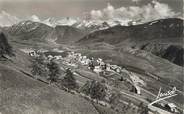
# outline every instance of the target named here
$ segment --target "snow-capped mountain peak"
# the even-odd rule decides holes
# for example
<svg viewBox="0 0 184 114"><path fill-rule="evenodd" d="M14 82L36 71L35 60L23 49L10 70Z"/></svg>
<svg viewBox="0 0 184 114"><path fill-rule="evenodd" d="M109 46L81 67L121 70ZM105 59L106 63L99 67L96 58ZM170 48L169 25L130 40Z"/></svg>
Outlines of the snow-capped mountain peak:
<svg viewBox="0 0 184 114"><path fill-rule="evenodd" d="M0 14L0 26L12 26L12 25L17 23L21 20L19 19L15 16L13 16L4 11L1 11Z"/></svg>
<svg viewBox="0 0 184 114"><path fill-rule="evenodd" d="M31 21L36 22L41 22L41 21L38 16L34 15L32 15L30 19Z"/></svg>
<svg viewBox="0 0 184 114"><path fill-rule="evenodd" d="M60 25L64 25L71 26L77 23L78 21L79 20L75 19L67 17L67 18L62 19L56 22Z"/></svg>
<svg viewBox="0 0 184 114"><path fill-rule="evenodd" d="M93 31L95 30L99 30L106 29L110 27L112 27L118 25L126 26L131 25L138 24L134 22L134 21L126 19L121 19L115 18L117 19L102 20L98 20L92 19L88 20L84 20L77 18L66 17L66 18L57 19L53 17L49 18L45 20L41 20L38 16L34 15L33 15L26 19L35 22L39 22L47 25L52 27L56 27L57 25L68 26L72 26L80 29L84 29L88 28ZM3 10L0 14L0 26L10 26L18 23L24 20L21 20L16 17L11 15L4 11ZM24 22L26 20L25 18Z"/></svg>
<svg viewBox="0 0 184 114"><path fill-rule="evenodd" d="M40 22L43 23L49 26L54 27L57 25L57 22L55 18L49 18L43 21Z"/></svg>
<svg viewBox="0 0 184 114"><path fill-rule="evenodd" d="M72 26L77 23L80 22L76 19L75 19L67 17L68 18L63 18L59 20L58 20L54 18L49 18L43 21L40 21L43 23L49 26L54 27L58 25L68 26Z"/></svg>
<svg viewBox="0 0 184 114"><path fill-rule="evenodd" d="M88 28L92 29L92 31L107 29L107 28L112 27L118 25L125 26L129 26L131 23L131 25L135 25L136 23L134 21L126 19L122 20L123 19L110 19L112 20L108 19L110 20L83 20L78 23L75 27L78 28L84 28L82 29Z"/></svg>

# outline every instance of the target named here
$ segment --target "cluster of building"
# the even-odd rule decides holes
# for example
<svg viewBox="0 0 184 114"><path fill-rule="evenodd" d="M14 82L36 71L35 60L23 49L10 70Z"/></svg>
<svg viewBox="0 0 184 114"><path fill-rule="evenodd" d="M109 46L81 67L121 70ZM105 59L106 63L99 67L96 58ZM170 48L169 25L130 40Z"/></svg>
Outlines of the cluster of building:
<svg viewBox="0 0 184 114"><path fill-rule="evenodd" d="M21 49L21 51L22 51L30 56L35 57L37 57L41 55L39 54L46 52L48 50L42 49L36 50L31 48L27 48L25 49Z"/></svg>
<svg viewBox="0 0 184 114"><path fill-rule="evenodd" d="M55 59L56 60L62 60L62 62L68 65L73 66L77 66L78 63L82 64L80 65L88 66L88 70L89 69L97 73L99 73L105 71L113 71L119 73L121 73L122 69L122 68L116 65L112 65L108 63L106 63L100 58L96 59L92 57L90 58L89 58L86 56L84 56L80 53L71 52L67 52L67 56L65 57L63 57L61 53L53 52L48 53L50 54L45 54L46 58L49 60ZM40 53L44 53L49 51L43 50L38 50L29 49L29 50L23 51L29 54L31 56L32 56L36 57L40 55Z"/></svg>
<svg viewBox="0 0 184 114"><path fill-rule="evenodd" d="M92 57L90 58L89 58L86 56L84 56L80 53L71 52L67 52L67 56L61 56L63 55L61 54L65 52L60 53L58 52L51 52L40 50L32 50L27 53L31 56L37 57L41 53L46 52L46 54L44 54L47 60L51 60L54 59L58 61L62 61L63 64L74 67L74 68L78 68L78 65L81 64L83 66L85 66L90 70L98 74L103 74L107 71L116 73L121 74L122 72L127 73L130 77L134 77L133 76L130 72L123 68L117 65L112 65L103 61L103 59L99 58L96 59ZM137 91L136 93L141 94L140 91L139 87L137 85L135 86ZM135 78L133 79L131 79L134 84L136 82Z"/></svg>

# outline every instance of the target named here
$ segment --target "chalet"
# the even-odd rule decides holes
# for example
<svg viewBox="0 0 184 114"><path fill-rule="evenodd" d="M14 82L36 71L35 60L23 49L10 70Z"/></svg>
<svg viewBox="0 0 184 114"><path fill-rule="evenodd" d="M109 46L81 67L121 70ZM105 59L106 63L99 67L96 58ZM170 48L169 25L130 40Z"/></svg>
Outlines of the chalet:
<svg viewBox="0 0 184 114"><path fill-rule="evenodd" d="M103 71L101 68L101 66L95 66L94 71L95 72L99 74L99 73Z"/></svg>
<svg viewBox="0 0 184 114"><path fill-rule="evenodd" d="M36 52L38 51L33 50L28 53L28 54L33 57L38 57L40 55Z"/></svg>
<svg viewBox="0 0 184 114"><path fill-rule="evenodd" d="M107 63L106 66L106 71L111 71L111 68L109 63Z"/></svg>
<svg viewBox="0 0 184 114"><path fill-rule="evenodd" d="M135 87L136 89L136 94L141 95L141 91L140 87L136 85Z"/></svg>
<svg viewBox="0 0 184 114"><path fill-rule="evenodd" d="M169 103L165 105L165 109L166 108L170 111L175 113L178 112L177 107L174 103Z"/></svg>

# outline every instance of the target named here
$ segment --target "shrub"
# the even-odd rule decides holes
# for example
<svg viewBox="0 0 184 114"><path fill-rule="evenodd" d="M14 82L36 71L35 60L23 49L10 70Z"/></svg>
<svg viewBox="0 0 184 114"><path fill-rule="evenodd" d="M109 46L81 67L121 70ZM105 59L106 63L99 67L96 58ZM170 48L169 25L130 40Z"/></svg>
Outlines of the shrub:
<svg viewBox="0 0 184 114"><path fill-rule="evenodd" d="M115 92L112 93L109 99L109 103L113 106L116 106L119 102L119 101L121 94L115 91Z"/></svg>
<svg viewBox="0 0 184 114"><path fill-rule="evenodd" d="M5 34L0 32L0 57L4 55L5 54L10 55L8 56L13 56L14 55L13 52L12 47L10 46L6 37L7 36L3 35Z"/></svg>
<svg viewBox="0 0 184 114"><path fill-rule="evenodd" d="M66 74L62 80L62 82L61 82L63 86L70 90L74 90L78 88L78 83L77 85L76 80L73 75L73 74L70 69L67 69L66 72Z"/></svg>
<svg viewBox="0 0 184 114"><path fill-rule="evenodd" d="M104 83L102 83L95 81L89 81L81 88L81 92L82 92L87 95L91 97L92 99L103 100L105 99L106 95L107 88Z"/></svg>
<svg viewBox="0 0 184 114"><path fill-rule="evenodd" d="M48 76L49 74L49 80L52 82L57 82L58 78L60 74L60 69L58 64L53 60L51 60L47 65L49 72Z"/></svg>
<svg viewBox="0 0 184 114"><path fill-rule="evenodd" d="M138 107L139 109L138 110L138 114L148 114L148 106L146 106L141 102Z"/></svg>
<svg viewBox="0 0 184 114"><path fill-rule="evenodd" d="M33 58L31 68L31 72L34 76L38 77L36 76L47 76L48 72L47 68L47 64L44 62L44 58L42 56L38 56L38 57Z"/></svg>

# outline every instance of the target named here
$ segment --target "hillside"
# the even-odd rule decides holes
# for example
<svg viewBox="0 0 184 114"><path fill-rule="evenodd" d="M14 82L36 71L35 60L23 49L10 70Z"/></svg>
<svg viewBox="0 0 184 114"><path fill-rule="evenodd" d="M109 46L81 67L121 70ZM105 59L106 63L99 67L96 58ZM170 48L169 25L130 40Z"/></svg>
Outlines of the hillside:
<svg viewBox="0 0 184 114"><path fill-rule="evenodd" d="M48 85L42 82L37 81L32 79L28 77L24 74L9 66L5 66L1 64L0 65L0 112L3 114L11 114L9 113L18 114L49 114L67 113L74 114L87 114L85 113L92 114L98 114L98 113L95 109L89 102L78 96L67 93L64 91Z"/></svg>
<svg viewBox="0 0 184 114"><path fill-rule="evenodd" d="M0 58L0 113L5 114L40 114L56 114L60 113L65 114L71 113L69 114L87 114L85 113L92 114L98 114L97 110L94 108L92 104L80 96L78 95L74 95L66 92L56 87L37 80L32 77L30 73L31 57L15 48L13 48L14 52L14 56L6 56L7 59L2 61ZM9 44L6 37L3 33L1 33L0 38L0 47L2 54L8 54L10 53L9 48L12 43Z"/></svg>
<svg viewBox="0 0 184 114"><path fill-rule="evenodd" d="M72 27L68 26L57 26L56 25L55 30L57 36L57 40L54 42L61 43L73 43L81 39L85 34L82 30Z"/></svg>
<svg viewBox="0 0 184 114"><path fill-rule="evenodd" d="M102 41L111 44L116 45L126 41L128 39L132 42L144 42L161 41L159 42L166 40L164 41L172 42L173 40L176 42L182 41L183 31L183 20L179 19L172 18L168 19L164 19L158 20L151 22L143 24L138 25L126 26L117 26L107 29L94 32L86 36L78 42L85 43L100 42Z"/></svg>
<svg viewBox="0 0 184 114"><path fill-rule="evenodd" d="M59 25L55 27L51 27L45 24L37 22L29 21L29 20L27 21L23 21L10 27L6 27L2 28L2 30L9 39L10 40L17 43L30 45L34 44L43 45L40 43L47 44L52 43L52 45L55 44L62 44L73 43L81 39L87 33L79 29L75 28L71 26L63 26Z"/></svg>
<svg viewBox="0 0 184 114"><path fill-rule="evenodd" d="M167 19L163 19L143 24L138 25L126 26L117 26L107 29L94 32L86 36L82 39L77 42L78 43L84 45L88 45L88 44L104 42L115 46L119 49L131 48L133 49L146 50L147 52L151 52L156 55L166 59L178 65L182 66L183 60L184 59L180 56L183 56L183 49L182 45L183 41L183 20L174 18L171 18ZM177 54L173 54L174 52L172 51L173 47L177 52Z"/></svg>
<svg viewBox="0 0 184 114"><path fill-rule="evenodd" d="M178 66L183 66L184 64L184 57L183 59L184 53L184 48L180 45L163 44L156 44L152 43L148 43L140 48L142 49L140 50L146 50L144 51L150 52L158 56L168 60L175 64L180 65Z"/></svg>
<svg viewBox="0 0 184 114"><path fill-rule="evenodd" d="M41 23L29 21L25 21L21 22L10 27L9 27L7 31L8 35L12 36L14 39L19 40L24 40L22 41L31 40L42 41L48 37L49 37L49 36L52 32L53 28Z"/></svg>

